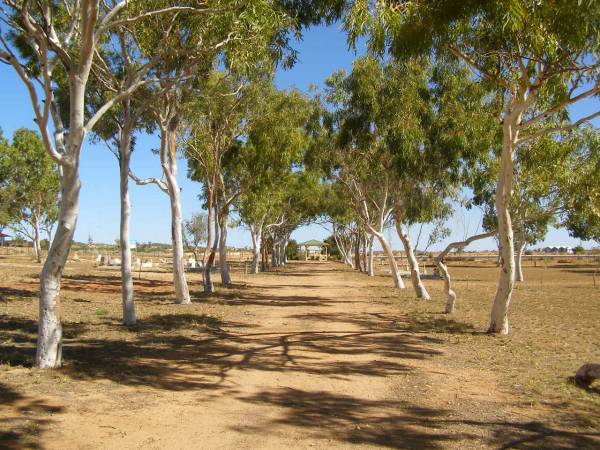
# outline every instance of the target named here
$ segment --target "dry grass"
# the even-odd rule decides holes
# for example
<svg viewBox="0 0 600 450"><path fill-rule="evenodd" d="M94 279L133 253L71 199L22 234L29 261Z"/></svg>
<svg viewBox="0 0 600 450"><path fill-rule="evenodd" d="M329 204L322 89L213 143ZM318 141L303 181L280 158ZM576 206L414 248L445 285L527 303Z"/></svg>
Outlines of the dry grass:
<svg viewBox="0 0 600 450"><path fill-rule="evenodd" d="M598 381L588 392L577 387L567 380L585 362L600 362L600 286L594 287L594 276L598 270L598 265L557 263L539 267L525 266L525 281L517 284L510 310L510 336L495 336L484 334L489 322L490 307L494 296L498 269L491 263L464 263L450 268L458 298L457 311L451 315L443 314L444 299L441 280L425 281L434 300L429 302L414 299L410 288L398 295L389 296L389 290L384 288L375 293L376 297L388 295L387 301L393 302L407 317L409 329L442 339L448 344L444 364L449 367L493 370L509 391L519 393L526 403L555 409L554 420L563 426L570 421L597 429L600 422L600 385Z"/></svg>

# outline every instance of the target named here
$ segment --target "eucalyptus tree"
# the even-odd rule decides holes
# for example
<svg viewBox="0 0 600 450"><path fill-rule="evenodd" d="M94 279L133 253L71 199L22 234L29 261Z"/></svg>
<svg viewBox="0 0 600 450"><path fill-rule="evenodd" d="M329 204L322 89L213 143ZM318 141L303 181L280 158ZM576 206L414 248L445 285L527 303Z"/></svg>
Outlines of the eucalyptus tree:
<svg viewBox="0 0 600 450"><path fill-rule="evenodd" d="M249 100L245 122L244 142L239 142L239 152L233 154L225 178L231 184L237 186L241 201L237 202L242 220L251 231L253 242L253 257L252 272L256 273L264 234L269 234L277 248L277 252L272 251L274 265L285 264L285 251L290 234L297 226L294 213L298 211L285 205L290 198L289 191L290 187L289 183L293 181L292 171L299 170L302 160L310 139L308 127L314 112L313 104L305 95L294 89L288 91L276 89L271 79L255 83L251 88L254 93Z"/></svg>
<svg viewBox="0 0 600 450"><path fill-rule="evenodd" d="M360 220L355 215L353 208L351 207L349 195L346 189L342 183L336 180L325 187L325 191L323 195L323 214L331 225L332 231L332 236L343 262L353 269L355 265L352 254L357 236L357 221ZM369 275L373 276L372 251L372 239L369 237L369 246L370 250L369 257L370 264L368 270Z"/></svg>
<svg viewBox="0 0 600 450"><path fill-rule="evenodd" d="M574 150L567 164L566 176L560 190L561 196L564 200L564 205L560 214L560 223L566 227L571 236L585 240L593 240L600 243L600 134L598 130L587 127L574 140Z"/></svg>
<svg viewBox="0 0 600 450"><path fill-rule="evenodd" d="M200 16L190 23L187 31L181 30L173 46L184 50L200 45L203 51L198 55L193 54L182 57L176 53L160 67L164 82L161 86L163 90L152 106L161 138L159 155L163 178L135 179L140 184L156 183L168 195L171 203L173 254L173 272L176 291L176 302L181 303L190 303L189 291L184 272L183 257L182 218L180 202L180 190L177 181L177 136L185 134L181 126L189 101L202 94L201 89L209 85L205 82L217 64L221 64L230 72L242 75L253 71L256 64L261 65L265 60L278 59L289 65L294 55L288 51L288 32L292 21L279 4L266 0L247 1L237 0L233 1L216 1L219 6L219 14ZM170 25L162 21L156 23L150 33L149 48L170 29ZM205 289L212 291L209 272L211 263L205 271ZM174 83L168 81L169 77L178 80Z"/></svg>
<svg viewBox="0 0 600 450"><path fill-rule="evenodd" d="M515 156L514 173L514 186L510 208L515 230L515 257L516 281L524 282L524 276L522 268L522 258L527 245L532 245L544 239L547 233L548 227L559 223L559 216L563 214L566 206L563 187L573 183L573 175L571 171L577 148L578 135L571 132L557 140L547 136L518 149ZM579 164L580 168L585 171L586 164Z"/></svg>
<svg viewBox="0 0 600 450"><path fill-rule="evenodd" d="M466 188L477 193L482 189L477 184L490 179L489 171L483 170L497 146L498 130L493 114L496 106L494 97L490 97L485 89L469 76L469 72L451 56L438 55L433 61L422 57L398 58L389 62L383 70L384 81L379 97L382 113L378 120L379 128L386 131L384 141L393 157L394 189L394 220L398 234L403 243L411 272L411 278L417 297L426 299L430 296L421 281L414 247L410 241L407 229L414 224L435 223L434 230L429 238L428 247L447 232L444 223L453 212L451 202L455 201L461 189ZM449 302L453 305L456 297L451 289L449 273L442 260L449 250L468 244L458 242L450 244L437 260L441 275L445 279ZM468 242L482 238L473 235Z"/></svg>
<svg viewBox="0 0 600 450"><path fill-rule="evenodd" d="M390 50L393 55L418 52L430 54L432 47L441 52L451 52L459 58L487 85L497 93L502 106L498 115L502 128L502 148L495 195L502 262L497 290L490 317L489 332L508 334L508 313L515 277L513 230L510 209L514 176L513 171L515 151L521 146L549 134L572 129L600 115L598 108L580 118L571 119L566 108L599 94L598 28L600 9L595 1L586 1L556 0L540 2L536 0L496 2L482 0L469 2L422 0L401 2L382 0L375 2L360 0L353 3L351 12L346 16L346 25L351 31L351 40L362 34L369 34L371 48L376 51Z"/></svg>
<svg viewBox="0 0 600 450"><path fill-rule="evenodd" d="M471 235L463 241L452 242L447 245L446 248L435 257L434 261L442 278L444 281L444 289L446 296L446 300L445 313L451 314L455 311L457 297L456 293L452 288L452 279L445 261L446 256L453 250L462 250L470 244L475 241L495 236L497 232L495 231L487 231L477 234Z"/></svg>
<svg viewBox="0 0 600 450"><path fill-rule="evenodd" d="M232 42L233 48L242 49L239 63L249 64L248 55L258 50L276 53L288 42L284 33L280 33L282 21L287 23L287 16L280 5L265 0L243 1L214 0L202 3L190 2L173 3L160 0L142 2L128 1L103 1L95 0L54 2L49 0L34 2L23 0L3 0L0 14L7 30L0 39L0 60L13 68L26 86L46 150L61 168L61 206L57 229L40 278L40 315L36 365L43 368L59 367L62 359L62 334L58 310L58 297L61 277L71 244L76 223L79 197L79 160L84 139L98 121L111 107L129 96L137 89L149 81L145 78L163 57L148 57L147 62L137 70L135 78L122 89L118 90L91 116L86 115L86 91L93 62L102 59L102 52L97 50L105 43L116 40L115 29L132 25L141 20L159 19L153 36L136 36L135 43L151 43L141 50L145 55L151 55L172 37L169 17L177 16L176 23L188 22L190 17L204 18L203 27L224 37L219 42ZM177 33L180 38L188 37L192 42L197 35L206 36L199 25L188 31ZM63 106L57 103L56 87L62 83L68 95ZM269 30L278 29L275 35ZM255 35L263 38L254 41Z"/></svg>
<svg viewBox="0 0 600 450"><path fill-rule="evenodd" d="M352 73L347 77L337 75L329 80L335 91L328 96L336 102L338 109L332 114L338 123L340 146L349 148L350 160L337 173L342 175L360 167L360 158L366 158L362 176L374 178L376 187L387 186L385 200L390 206L390 223L392 218L404 247L410 269L412 285L418 298L429 299L429 294L421 281L418 262L407 229L412 224L443 220L451 212L447 202L460 187L460 169L463 156L485 150L483 144L480 149L472 150L467 147L479 144L480 139L466 140L486 128L481 117L482 93L469 82L468 74L452 61L437 60L435 69L428 58L417 57L394 60L384 63L374 58L363 58L355 61ZM473 123L463 128L464 137L457 137L456 121L458 117L473 119ZM346 182L352 192L363 190L355 180L352 185ZM376 205L370 199L366 205ZM367 214L363 206L363 221Z"/></svg>
<svg viewBox="0 0 600 450"><path fill-rule="evenodd" d="M170 2L155 0L144 2L113 1L107 2L96 0L54 2L47 0L37 2L4 0L0 12L7 31L0 38L0 60L13 68L27 89L45 149L60 168L61 198L58 226L40 277L40 313L36 365L41 368L60 367L62 360L62 335L58 299L62 272L67 259L76 225L80 189L79 164L82 147L85 137L108 110L147 83L146 75L155 67L160 59L151 57L136 71L135 78L112 94L108 100L91 115L86 114L86 92L93 63L102 64L101 46L116 39L115 30L150 18L178 16L178 21L189 15L206 15L219 9L217 3L205 4L185 3L174 5ZM59 102L59 91L65 93L64 102ZM163 33L160 43L164 43L170 33Z"/></svg>
<svg viewBox="0 0 600 450"><path fill-rule="evenodd" d="M194 213L189 219L184 221L184 239L187 249L193 253L196 263L200 261L201 259L198 254L200 247L202 243L206 244L208 235L208 220L207 213ZM204 255L206 255L207 247L205 244L204 251ZM205 256L202 259L203 262L205 260Z"/></svg>
<svg viewBox="0 0 600 450"><path fill-rule="evenodd" d="M386 186L384 196L379 201L379 205L389 208L388 218L379 220L380 225L376 233L364 220L369 215L367 205L377 205L371 200L363 203L361 216L368 232L379 239L390 259L394 256L391 248L387 249L381 238L384 224L394 222L405 249L411 272L411 280L417 297L428 299L429 295L420 279L418 263L411 243L403 224L407 222L407 206L410 202L415 205L420 203L412 199L422 191L419 165L428 160L423 155L423 149L427 146L424 116L429 112L429 96L427 92L427 65L425 59L384 64L373 58L365 58L355 61L352 73L338 85L345 90L339 97L346 100L337 114L341 115L340 128L340 140L348 142L362 153L372 158L364 169L364 175L372 177ZM357 192L366 190L354 182L352 187Z"/></svg>
<svg viewBox="0 0 600 450"><path fill-rule="evenodd" d="M417 298L428 299L431 298L420 278L420 269L408 231L408 226L414 223L429 222L442 214L448 185L442 177L448 172L445 167L430 167L436 162L429 136L430 128L435 126L433 98L430 92L430 62L424 58L416 58L389 62L381 71L374 72L380 75L379 79L375 84L378 88L372 108L374 112L372 120L383 135L383 142L392 156L392 169L394 187L392 197L394 223L399 237L403 244L410 271L412 284ZM375 64L375 60L370 59L371 64Z"/></svg>
<svg viewBox="0 0 600 450"><path fill-rule="evenodd" d="M348 76L342 71L335 72L326 82L327 87L325 99L334 112L323 109L325 134L329 136L329 141L318 149L321 164L330 177L340 182L345 188L356 216L360 219L360 225L378 240L387 255L395 288L405 288L403 283L391 245L385 238L384 230L392 224L392 201L393 179L391 167L392 157L382 142L383 138L371 115L376 106L375 86L378 78L373 74L381 70L380 65L368 59L355 61L352 73ZM359 238L355 243L355 267L360 265L358 242Z"/></svg>
<svg viewBox="0 0 600 450"><path fill-rule="evenodd" d="M253 253L252 272L257 274L264 235L280 234L282 239L289 238L291 222L284 214L283 206L289 197L289 184L292 171L299 169L310 141L309 126L314 117L315 111L313 103L304 95L296 90L285 91L276 89L271 82L260 84L258 93L249 105L245 138L235 159L230 176L238 180L240 196L237 202L238 213L242 221L250 231L253 243ZM286 248L285 242L279 248Z"/></svg>
<svg viewBox="0 0 600 450"><path fill-rule="evenodd" d="M560 140L549 136L545 136L527 145L521 147L515 152L513 172L514 179L510 210L514 231L515 281L525 281L522 269L522 258L527 245L533 245L545 238L549 225L560 225L560 218L565 216L569 209L568 201L569 195L567 191L579 191L582 187L577 185L581 179L577 174L586 173L586 163L577 156L583 142L582 134L578 132L570 132L561 134ZM497 230L498 221L494 203L494 185L492 177L486 174L486 182L479 185L473 203L481 206L485 209L484 223L487 230ZM498 160L489 160L487 172L494 174L498 169Z"/></svg>
<svg viewBox="0 0 600 450"><path fill-rule="evenodd" d="M137 320L135 310L130 229L131 204L129 191L130 163L135 144L135 133L152 133L153 125L149 110L153 95L157 92L153 82L154 74L148 73L145 79L149 83L139 88L135 93L122 99L101 118L93 131L92 137L97 140L102 140L117 159L119 168L120 218L119 248L121 255L121 273L123 324L129 326L135 325ZM137 46L132 28L118 27L116 31L116 39L101 48L104 55L103 63L92 66L92 77L88 89L89 100L87 107L88 114L92 114L100 108L114 92L124 88L135 79L137 72L147 59ZM172 52L167 46L157 48L154 58L161 53ZM141 33L148 24L142 21L133 25Z"/></svg>
<svg viewBox="0 0 600 450"><path fill-rule="evenodd" d="M234 160L230 156L238 150L238 142L247 124L247 110L250 99L256 92L249 85L248 81L229 72L214 71L201 82L197 95L187 108L183 117L185 125L180 144L188 160L189 176L194 180L203 182L203 194L206 200L208 234L207 239L208 256L204 263L204 291L211 294L214 289L211 274L211 269L216 256L217 249L220 249L221 276L223 284L230 284L230 279L226 262L226 241L227 223L231 206L239 193L239 189L230 177L226 177L226 166Z"/></svg>
<svg viewBox="0 0 600 450"><path fill-rule="evenodd" d="M360 260L358 256L360 249L359 243L361 238L360 228L365 227L368 233L376 237L387 256L395 288L403 289L405 286L400 274L394 253L390 244L385 237L384 230L392 225L393 217L392 191L393 186L389 168L385 168L377 152L363 152L360 160L355 156L345 155L342 165L337 177L341 181L348 191L355 214L359 219L358 228L354 242L355 268L360 268Z"/></svg>
<svg viewBox="0 0 600 450"><path fill-rule="evenodd" d="M12 202L9 199L15 195L15 188L10 182L9 178L8 163L3 162L0 173L0 231L4 230L6 226L11 219L12 212L10 207ZM11 152L9 141L4 137L2 128L0 128L0 154L5 155Z"/></svg>
<svg viewBox="0 0 600 450"><path fill-rule="evenodd" d="M260 263L263 246L264 234L269 232L272 227L277 226L277 219L275 216L275 209L279 202L279 197L282 193L280 190L274 189L270 183L260 185L254 184L242 190L237 202L237 211L241 221L250 232L252 241L253 253L251 268L251 273L255 274L259 272Z"/></svg>
<svg viewBox="0 0 600 450"><path fill-rule="evenodd" d="M283 200L279 206L280 224L274 228L273 239L274 246L272 253L275 257L275 265L281 265L285 264L286 249L293 231L299 227L310 223L320 215L322 210L322 198L325 191L321 182L321 173L302 168L302 170L296 170L290 173L288 177L289 181L284 184L284 193Z"/></svg>
<svg viewBox="0 0 600 450"><path fill-rule="evenodd" d="M31 240L37 262L41 262L40 230L44 226L52 228L57 219L59 199L59 178L56 167L51 158L47 153L39 136L32 130L21 128L14 132L11 145L6 141L0 142L0 200L3 212L2 225L6 225L18 234L26 237Z"/></svg>

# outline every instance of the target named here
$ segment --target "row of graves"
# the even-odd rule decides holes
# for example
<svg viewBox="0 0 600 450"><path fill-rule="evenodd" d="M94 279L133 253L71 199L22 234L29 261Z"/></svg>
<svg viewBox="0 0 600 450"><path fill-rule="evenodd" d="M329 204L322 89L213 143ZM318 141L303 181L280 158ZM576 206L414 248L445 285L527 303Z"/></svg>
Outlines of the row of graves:
<svg viewBox="0 0 600 450"><path fill-rule="evenodd" d="M157 263L154 263L152 258L148 258L141 260L138 256L132 265L133 270L149 269L155 267L168 267L172 266L172 259L159 258ZM96 267L112 267L117 268L121 266L121 259L117 257L113 257L109 254L103 255L99 254L96 256L95 263ZM198 271L203 270L203 261L198 261L191 255L186 261L186 269L193 271ZM73 260L78 260L77 254Z"/></svg>

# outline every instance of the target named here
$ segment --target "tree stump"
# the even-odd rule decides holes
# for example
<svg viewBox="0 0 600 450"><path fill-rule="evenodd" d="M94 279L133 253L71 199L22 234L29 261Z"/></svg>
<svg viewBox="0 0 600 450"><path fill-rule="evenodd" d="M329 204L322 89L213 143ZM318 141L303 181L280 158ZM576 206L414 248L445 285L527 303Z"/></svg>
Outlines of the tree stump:
<svg viewBox="0 0 600 450"><path fill-rule="evenodd" d="M572 379L575 384L580 387L587 389L596 379L600 379L600 364L588 363L581 366L577 371L575 375Z"/></svg>

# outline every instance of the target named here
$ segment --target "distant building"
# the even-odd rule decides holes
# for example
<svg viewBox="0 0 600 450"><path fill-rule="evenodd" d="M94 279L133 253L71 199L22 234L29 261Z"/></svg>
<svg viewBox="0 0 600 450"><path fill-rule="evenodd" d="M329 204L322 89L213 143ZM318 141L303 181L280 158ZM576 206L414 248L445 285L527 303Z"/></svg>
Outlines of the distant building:
<svg viewBox="0 0 600 450"><path fill-rule="evenodd" d="M0 246L4 246L7 245L7 238L11 237L10 236L5 234L1 232L0 233Z"/></svg>
<svg viewBox="0 0 600 450"><path fill-rule="evenodd" d="M572 247L565 246L555 247L557 246L554 246L550 247L546 247L541 250L543 253L550 254L573 254L574 252L572 248Z"/></svg>
<svg viewBox="0 0 600 450"><path fill-rule="evenodd" d="M328 261L328 244L314 239L298 244L298 253L301 260L309 260Z"/></svg>

